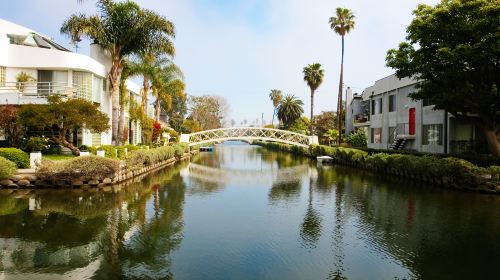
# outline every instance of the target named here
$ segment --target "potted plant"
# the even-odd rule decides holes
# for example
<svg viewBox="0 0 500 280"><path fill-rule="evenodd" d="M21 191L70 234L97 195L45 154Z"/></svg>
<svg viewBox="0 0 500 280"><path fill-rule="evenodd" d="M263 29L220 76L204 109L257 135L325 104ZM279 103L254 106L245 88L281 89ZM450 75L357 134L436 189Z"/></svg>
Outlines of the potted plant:
<svg viewBox="0 0 500 280"><path fill-rule="evenodd" d="M48 139L42 136L43 137L32 137L27 141L26 146L27 148L30 152L30 164L31 168L35 168L37 164L41 161L42 157L42 150L45 150L49 148Z"/></svg>
<svg viewBox="0 0 500 280"><path fill-rule="evenodd" d="M26 84L28 83L35 82L36 80L35 78L28 74L24 72L20 72L16 77L16 86L19 92L22 93L25 91Z"/></svg>

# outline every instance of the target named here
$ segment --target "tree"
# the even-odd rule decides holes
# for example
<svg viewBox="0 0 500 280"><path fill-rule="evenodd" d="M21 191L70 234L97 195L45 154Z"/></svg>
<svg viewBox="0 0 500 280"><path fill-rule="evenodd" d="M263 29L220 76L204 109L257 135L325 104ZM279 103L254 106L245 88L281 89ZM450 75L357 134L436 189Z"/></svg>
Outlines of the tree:
<svg viewBox="0 0 500 280"><path fill-rule="evenodd" d="M202 130L206 130L220 128L224 126L229 112L229 106L227 102L223 97L217 96L210 96L206 95L201 97L191 96L188 101L190 114L189 118L197 121L200 125Z"/></svg>
<svg viewBox="0 0 500 280"><path fill-rule="evenodd" d="M56 95L48 97L48 105L23 105L19 112L19 119L22 125L28 128L43 129L50 129L51 133L51 140L58 144L69 148L75 155L79 155L79 149L72 144L67 139L74 130L87 129L94 133L101 133L109 130L109 119L107 115L99 110L98 106L89 101L78 99L72 99L64 100L59 96Z"/></svg>
<svg viewBox="0 0 500 280"><path fill-rule="evenodd" d="M151 78L152 82L152 90L153 94L156 98L155 103L155 121L159 121L162 106L162 102L167 111L171 110L173 97L175 95L183 95L184 93L185 85L183 81L184 77L181 70L176 65L172 63L168 63L165 67L159 68L157 72L155 72Z"/></svg>
<svg viewBox="0 0 500 280"><path fill-rule="evenodd" d="M417 91L409 95L413 98L419 100L426 99L438 109L443 109L450 113L458 119L473 123L482 129L488 144L489 148L493 155L500 156L500 45L500 2L488 0L461 0L447 1L443 0L435 6L421 5L414 11L415 17L407 29L407 41L400 44L398 49L389 50L387 56L387 65L395 69L398 78L409 77L418 79Z"/></svg>
<svg viewBox="0 0 500 280"><path fill-rule="evenodd" d="M0 106L0 130L2 130L5 138L11 146L15 147L19 147L19 141L21 137L22 133L22 128L18 120L18 107L13 105Z"/></svg>
<svg viewBox="0 0 500 280"><path fill-rule="evenodd" d="M197 121L187 118L189 119L184 120L181 132L184 133L193 133L198 132L202 130L200 125Z"/></svg>
<svg viewBox="0 0 500 280"><path fill-rule="evenodd" d="M332 111L325 111L320 114L315 116L314 119L315 131L318 136L320 143L328 143L328 140L329 141L325 135L327 131L336 127L336 114Z"/></svg>
<svg viewBox="0 0 500 280"><path fill-rule="evenodd" d="M353 146L354 147L366 147L367 145L367 136L363 130L361 129L359 129L349 134L347 138L347 143Z"/></svg>
<svg viewBox="0 0 500 280"><path fill-rule="evenodd" d="M336 16L330 17L329 22L331 29L333 29L335 33L341 36L342 40L342 45L341 66L340 77L338 98L337 111L340 116L342 113L342 102L343 80L343 74L344 52L344 39L345 35L349 33L353 29L355 25L354 16L351 10L344 8L336 8ZM342 129L342 123L341 118L337 118L337 124L338 129L341 133ZM339 143L341 143L342 137L340 132L339 137Z"/></svg>
<svg viewBox="0 0 500 280"><path fill-rule="evenodd" d="M114 2L111 0L98 0L99 15L95 15L89 16L81 14L75 14L70 16L63 24L60 31L64 34L69 35L74 43L81 41L81 37L85 37L89 38L108 52L111 58L111 67L108 76L112 91L112 140L115 145L118 141L118 128L120 108L119 91L119 87L123 68L122 61L128 56L141 53L148 49L160 50L166 53L175 53L171 39L175 36L173 23L167 20L163 17L149 10L142 9L135 3L131 1L119 2Z"/></svg>
<svg viewBox="0 0 500 280"><path fill-rule="evenodd" d="M324 135L328 140L328 145L331 145L331 142L333 142L337 140L340 134L338 130L334 129L329 129Z"/></svg>
<svg viewBox="0 0 500 280"><path fill-rule="evenodd" d="M283 94L281 90L276 89L272 89L269 95L270 98L273 104L274 109L272 119L272 125L274 125L274 118L276 114L277 108L281 101L283 97Z"/></svg>
<svg viewBox="0 0 500 280"><path fill-rule="evenodd" d="M307 132L310 127L310 121L307 117L303 116L302 116L296 120L289 126L288 130L290 130L290 131L302 134L307 134Z"/></svg>
<svg viewBox="0 0 500 280"><path fill-rule="evenodd" d="M299 119L304 112L303 107L303 102L299 99L292 95L285 95L281 101L277 109L277 113L278 117L284 128L287 129L298 119Z"/></svg>
<svg viewBox="0 0 500 280"><path fill-rule="evenodd" d="M314 135L314 113L313 115L314 107L314 94L318 87L322 84L324 75L324 71L321 67L321 64L317 63L313 63L308 65L308 66L303 68L304 80L310 88L311 93L311 109L310 114L311 118L310 127L310 135Z"/></svg>

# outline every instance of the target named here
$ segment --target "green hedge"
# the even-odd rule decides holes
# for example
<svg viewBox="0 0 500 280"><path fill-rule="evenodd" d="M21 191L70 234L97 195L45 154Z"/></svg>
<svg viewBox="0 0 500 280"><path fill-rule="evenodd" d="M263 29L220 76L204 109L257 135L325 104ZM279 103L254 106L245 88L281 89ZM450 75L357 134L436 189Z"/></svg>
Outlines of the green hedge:
<svg viewBox="0 0 500 280"><path fill-rule="evenodd" d="M0 148L0 156L5 158L13 162L17 165L18 168L29 168L30 164L29 155L21 150L16 148Z"/></svg>
<svg viewBox="0 0 500 280"><path fill-rule="evenodd" d="M17 170L17 167L15 163L3 157L0 157L0 180L2 179L6 179L15 174Z"/></svg>
<svg viewBox="0 0 500 280"><path fill-rule="evenodd" d="M323 155L331 156L335 163L361 168L383 174L391 174L391 177L409 179L417 181L430 182L459 188L476 189L480 186L482 190L492 190L495 186L487 179L490 175L493 180L500 180L500 167L494 166L487 168L483 168L463 159L451 157L441 157L432 155L396 154L380 153L370 153L364 150L351 148L319 146L313 145L308 148L296 147L290 145L270 142L256 142L255 144L263 146L269 149L291 152L302 155L312 157Z"/></svg>
<svg viewBox="0 0 500 280"><path fill-rule="evenodd" d="M126 158L127 165L129 168L136 169L153 164L155 164L175 157L179 158L183 156L183 154L189 151L188 145L184 144L172 144L174 145L164 146L147 150L143 149L137 150L130 152Z"/></svg>

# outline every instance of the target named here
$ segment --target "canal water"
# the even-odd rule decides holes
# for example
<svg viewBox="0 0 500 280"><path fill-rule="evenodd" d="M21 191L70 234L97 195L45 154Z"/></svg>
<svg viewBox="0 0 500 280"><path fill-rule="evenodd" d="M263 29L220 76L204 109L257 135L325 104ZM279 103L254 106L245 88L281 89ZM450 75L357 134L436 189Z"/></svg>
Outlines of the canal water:
<svg viewBox="0 0 500 280"><path fill-rule="evenodd" d="M203 153L187 161L153 174L120 190L108 189L99 191L59 190L20 191L0 190L0 279L278 279L498 279L500 264L500 196L455 192L376 177L359 170L330 166L318 166L314 161L237 142L217 145L214 153Z"/></svg>

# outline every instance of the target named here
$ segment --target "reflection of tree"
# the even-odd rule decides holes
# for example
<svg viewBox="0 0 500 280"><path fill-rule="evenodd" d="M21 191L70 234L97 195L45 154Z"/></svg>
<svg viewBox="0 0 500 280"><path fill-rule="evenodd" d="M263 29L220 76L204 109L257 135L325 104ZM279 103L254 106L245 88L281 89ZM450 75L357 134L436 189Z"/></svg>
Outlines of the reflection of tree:
<svg viewBox="0 0 500 280"><path fill-rule="evenodd" d="M15 214L21 211L26 209L28 206L28 201L25 199L19 199L12 196L11 196L5 195L7 196L0 196L0 216Z"/></svg>
<svg viewBox="0 0 500 280"><path fill-rule="evenodd" d="M315 248L318 241L321 235L321 228L322 230L321 221L321 217L319 213L313 207L312 201L313 199L313 179L310 175L309 186L309 196L308 205L304 219L303 223L301 225L300 236L303 242L303 245L308 248Z"/></svg>
<svg viewBox="0 0 500 280"><path fill-rule="evenodd" d="M275 182L272 186L270 190L268 195L270 202L277 202L281 201L288 202L298 199L300 195L301 181L291 181L289 182Z"/></svg>
<svg viewBox="0 0 500 280"><path fill-rule="evenodd" d="M328 278L337 280L338 279L348 279L343 276L344 270L343 264L345 256L343 250L345 245L343 240L345 233L346 214L347 210L344 200L344 180L343 176L339 176L335 190L335 222L333 236L333 242L332 246L334 250L334 260L333 267L329 274Z"/></svg>
<svg viewBox="0 0 500 280"><path fill-rule="evenodd" d="M127 213L119 214L118 222L114 228L110 228L107 236L101 239L102 247L110 249L105 251L105 262L98 272L98 276L109 277L110 273L117 278L133 278L172 279L170 268L171 263L170 254L179 247L183 237L183 222L182 217L185 192L185 186L178 172L167 184L159 188L153 181L153 195L139 203L128 206ZM137 224L137 214L143 213L144 211L152 211L150 219L145 221L141 221ZM113 249L114 241L114 232L116 232L117 248L115 253ZM121 261L115 263L116 259ZM151 208L146 206L151 204Z"/></svg>

